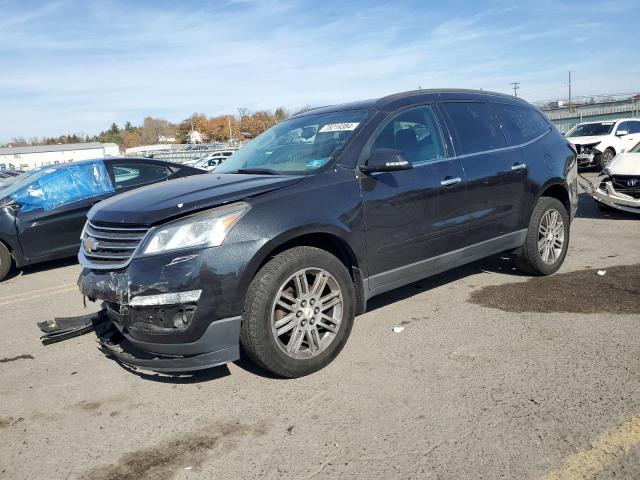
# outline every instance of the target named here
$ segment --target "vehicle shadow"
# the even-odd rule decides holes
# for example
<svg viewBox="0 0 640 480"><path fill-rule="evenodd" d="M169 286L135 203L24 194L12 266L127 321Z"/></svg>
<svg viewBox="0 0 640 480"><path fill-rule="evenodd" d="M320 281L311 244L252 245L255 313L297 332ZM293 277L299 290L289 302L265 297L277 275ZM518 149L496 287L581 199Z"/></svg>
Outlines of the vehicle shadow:
<svg viewBox="0 0 640 480"><path fill-rule="evenodd" d="M8 280L23 276L27 276L54 269L66 267L79 264L76 257L69 257L67 258L59 259L22 267L18 268L13 267L5 279Z"/></svg>
<svg viewBox="0 0 640 480"><path fill-rule="evenodd" d="M576 216L578 218L616 220L636 220L640 219L640 215L607 207L601 209L595 199L594 199L587 193L580 193L578 197L578 208Z"/></svg>

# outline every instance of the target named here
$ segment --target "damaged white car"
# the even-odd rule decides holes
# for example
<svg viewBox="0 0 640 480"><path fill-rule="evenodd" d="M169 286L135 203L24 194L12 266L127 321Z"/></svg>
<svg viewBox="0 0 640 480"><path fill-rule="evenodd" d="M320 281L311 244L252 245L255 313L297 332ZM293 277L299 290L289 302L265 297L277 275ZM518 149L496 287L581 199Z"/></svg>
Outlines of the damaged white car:
<svg viewBox="0 0 640 480"><path fill-rule="evenodd" d="M593 190L592 195L600 204L606 206L629 212L640 213L640 142L627 152L619 154L615 157L603 171L599 180L599 185Z"/></svg>
<svg viewBox="0 0 640 480"><path fill-rule="evenodd" d="M614 157L634 144L634 135L640 133L640 119L629 118L609 121L589 122L579 124L572 128L565 136L576 148L578 155L578 167L598 166L604 169Z"/></svg>

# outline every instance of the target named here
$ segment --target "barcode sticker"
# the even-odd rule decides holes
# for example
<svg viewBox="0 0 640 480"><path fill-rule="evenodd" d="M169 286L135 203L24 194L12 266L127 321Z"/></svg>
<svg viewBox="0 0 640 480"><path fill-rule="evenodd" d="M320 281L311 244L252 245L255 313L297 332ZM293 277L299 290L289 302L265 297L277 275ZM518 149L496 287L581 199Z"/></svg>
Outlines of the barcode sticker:
<svg viewBox="0 0 640 480"><path fill-rule="evenodd" d="M326 132L347 131L351 131L357 128L360 123L338 123L334 124L328 124L322 127L319 131L321 133Z"/></svg>

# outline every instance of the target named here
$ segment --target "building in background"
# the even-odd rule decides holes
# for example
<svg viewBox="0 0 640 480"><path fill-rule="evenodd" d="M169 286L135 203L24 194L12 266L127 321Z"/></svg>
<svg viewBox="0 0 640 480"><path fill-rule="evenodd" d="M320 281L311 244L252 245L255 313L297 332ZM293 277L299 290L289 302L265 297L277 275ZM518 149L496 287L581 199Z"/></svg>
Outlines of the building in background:
<svg viewBox="0 0 640 480"><path fill-rule="evenodd" d="M111 156L118 156L120 153L118 145L113 143L95 143L61 144L51 145L10 147L0 148L0 169L12 169L29 170L35 168L57 164L90 159L96 159Z"/></svg>

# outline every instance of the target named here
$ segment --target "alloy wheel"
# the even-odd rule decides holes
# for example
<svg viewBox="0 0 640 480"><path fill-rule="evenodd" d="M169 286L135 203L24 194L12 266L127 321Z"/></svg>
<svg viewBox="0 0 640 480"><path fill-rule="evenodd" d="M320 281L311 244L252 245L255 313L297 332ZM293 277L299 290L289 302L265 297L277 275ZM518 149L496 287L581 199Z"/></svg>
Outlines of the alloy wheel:
<svg viewBox="0 0 640 480"><path fill-rule="evenodd" d="M287 356L297 359L305 359L314 357L326 350L336 337L343 318L343 295L338 283L332 275L325 270L318 268L305 268L291 275L280 287L273 303L271 311L271 329L278 346Z"/></svg>
<svg viewBox="0 0 640 480"><path fill-rule="evenodd" d="M564 223L561 215L556 209L550 209L545 212L540 221L538 232L538 239L537 241L538 251L542 260L547 264L551 265L555 263L561 255L564 243L565 234Z"/></svg>

